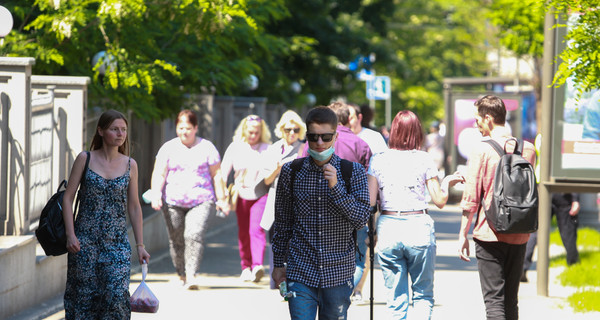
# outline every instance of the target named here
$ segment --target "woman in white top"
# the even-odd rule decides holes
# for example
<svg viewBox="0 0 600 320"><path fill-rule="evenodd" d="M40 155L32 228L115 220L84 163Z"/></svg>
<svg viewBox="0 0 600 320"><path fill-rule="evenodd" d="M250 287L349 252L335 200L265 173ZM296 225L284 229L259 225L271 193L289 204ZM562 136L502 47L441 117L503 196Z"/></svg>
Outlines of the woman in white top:
<svg viewBox="0 0 600 320"><path fill-rule="evenodd" d="M221 172L225 181L233 168L234 172L234 186L238 193L238 198L235 208L230 208L236 212L238 227L238 243L242 269L241 280L258 282L264 274L263 261L266 242L265 232L260 224L267 199L268 187L264 181L264 153L270 145L270 133L265 121L256 115L249 115L240 122L234 134L233 141L226 150L221 165Z"/></svg>
<svg viewBox="0 0 600 320"><path fill-rule="evenodd" d="M270 230L274 221L274 209L276 189L279 176L283 164L294 160L301 156L305 144L300 140L304 140L306 132L306 125L298 114L291 109L283 113L274 130L275 135L281 139L272 144L268 149L266 153L265 170L265 184L270 186L267 201L261 222L261 226L264 230L269 231L269 240L273 236ZM274 282L271 277L271 288L276 289ZM273 270L272 255L270 255L271 270Z"/></svg>
<svg viewBox="0 0 600 320"><path fill-rule="evenodd" d="M463 180L461 176L451 175L444 178L440 187L437 168L431 156L425 151L420 150L424 139L421 123L413 112L404 110L398 113L393 120L389 142L390 149L372 157L368 171L368 177L371 205L375 205L379 199L381 215L378 220L377 227L378 240L376 249L385 280L385 287L389 290L387 304L394 319L406 319L409 302L409 274L412 284L413 313L410 318L419 319L430 319L433 305L433 280L436 250L433 219L427 214L428 204L425 197L426 187L435 205L441 209L446 203L448 198L448 188Z"/></svg>

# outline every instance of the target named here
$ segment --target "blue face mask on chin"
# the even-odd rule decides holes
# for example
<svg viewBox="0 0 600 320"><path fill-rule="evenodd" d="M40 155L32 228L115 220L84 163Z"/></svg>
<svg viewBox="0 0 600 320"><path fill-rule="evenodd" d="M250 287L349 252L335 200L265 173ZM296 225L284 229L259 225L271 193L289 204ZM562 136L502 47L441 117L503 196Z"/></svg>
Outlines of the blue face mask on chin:
<svg viewBox="0 0 600 320"><path fill-rule="evenodd" d="M324 161L328 159L334 152L334 148L332 145L331 147L321 152L317 152L309 148L307 152L314 160L319 161Z"/></svg>

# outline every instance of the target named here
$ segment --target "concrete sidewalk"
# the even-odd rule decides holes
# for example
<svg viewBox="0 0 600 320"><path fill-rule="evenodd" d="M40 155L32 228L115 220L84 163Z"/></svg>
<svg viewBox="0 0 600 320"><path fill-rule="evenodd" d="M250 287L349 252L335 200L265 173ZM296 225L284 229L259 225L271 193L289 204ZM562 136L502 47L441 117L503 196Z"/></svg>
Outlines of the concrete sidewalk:
<svg viewBox="0 0 600 320"><path fill-rule="evenodd" d="M237 227L235 217L229 217L210 231L200 272L201 288L197 291L185 291L180 284L167 251L152 254L147 283L160 301L159 311L155 314L132 313L132 319L196 319L203 318L234 319L289 319L287 305L279 295L278 290L269 290L269 279L267 274L258 284L239 281L240 268L237 244ZM468 263L460 260L457 255L457 233L459 228L461 211L455 206L448 206L443 210L431 209L430 213L436 222L437 256L435 279L435 302L432 319L486 319L475 259ZM561 270L554 268L550 270L549 297L536 296L536 273L534 269L528 273L530 282L521 285L519 301L521 319L600 319L600 313L574 313L567 303L566 298L574 289L560 286L556 279ZM10 320L35 319L64 319L61 296L43 305L18 315ZM383 279L379 266L375 263L374 282L374 319L388 319ZM370 283L368 280L363 289L363 303L353 303L349 310L348 320L360 320L369 319L370 309L368 300ZM142 279L138 268L133 268L130 292L134 291Z"/></svg>

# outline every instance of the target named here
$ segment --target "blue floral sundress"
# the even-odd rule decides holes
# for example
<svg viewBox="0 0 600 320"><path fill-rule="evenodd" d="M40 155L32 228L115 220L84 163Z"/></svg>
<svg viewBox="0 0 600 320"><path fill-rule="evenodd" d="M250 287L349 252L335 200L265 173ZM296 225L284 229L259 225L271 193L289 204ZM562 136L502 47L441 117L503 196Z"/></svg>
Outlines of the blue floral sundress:
<svg viewBox="0 0 600 320"><path fill-rule="evenodd" d="M131 252L127 231L127 191L130 180L130 158L126 173L119 177L107 180L89 168L86 173L86 178L83 184L84 191L80 204L79 212L74 223L75 233L80 243L80 250L77 254L68 253L68 265L66 289L64 299L65 315L66 319L129 319L131 315L129 297L130 262Z"/></svg>

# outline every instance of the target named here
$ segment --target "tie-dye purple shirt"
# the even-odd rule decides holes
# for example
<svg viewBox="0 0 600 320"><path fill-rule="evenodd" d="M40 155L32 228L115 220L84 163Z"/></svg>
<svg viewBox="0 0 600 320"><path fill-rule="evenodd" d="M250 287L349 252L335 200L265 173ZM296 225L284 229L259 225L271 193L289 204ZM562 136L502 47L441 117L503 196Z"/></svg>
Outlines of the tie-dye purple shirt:
<svg viewBox="0 0 600 320"><path fill-rule="evenodd" d="M186 147L181 141L179 136L163 144L156 157L157 168L166 167L166 177L163 192L163 198L165 202L169 204L186 208L192 208L206 201L215 201L215 196L212 178L210 172L210 166L220 163L220 156L214 144L208 140L197 137L197 144L190 148Z"/></svg>

